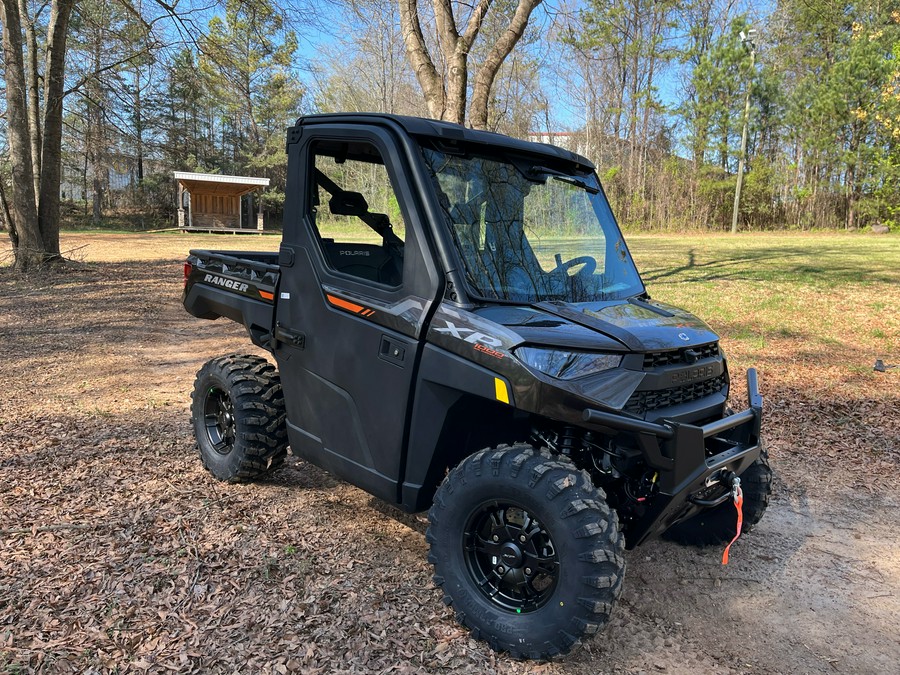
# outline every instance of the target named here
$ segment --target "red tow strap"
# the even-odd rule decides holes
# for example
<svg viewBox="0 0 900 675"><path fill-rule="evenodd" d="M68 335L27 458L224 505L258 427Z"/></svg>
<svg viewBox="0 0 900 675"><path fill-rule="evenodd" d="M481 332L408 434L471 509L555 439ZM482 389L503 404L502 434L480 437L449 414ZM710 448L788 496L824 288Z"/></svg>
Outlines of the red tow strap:
<svg viewBox="0 0 900 675"><path fill-rule="evenodd" d="M729 558L729 551L733 543L740 537L742 528L743 518L742 510L743 502L743 494L740 485L740 479L735 479L735 484L733 490L733 499L737 512L737 523L736 534L724 551L722 559L722 565L727 565Z"/></svg>

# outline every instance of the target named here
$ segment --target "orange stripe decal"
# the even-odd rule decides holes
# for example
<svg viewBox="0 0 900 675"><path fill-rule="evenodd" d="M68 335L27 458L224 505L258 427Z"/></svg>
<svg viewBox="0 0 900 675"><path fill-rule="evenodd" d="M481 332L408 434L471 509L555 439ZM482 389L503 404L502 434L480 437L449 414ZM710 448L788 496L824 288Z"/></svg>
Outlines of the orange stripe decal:
<svg viewBox="0 0 900 675"><path fill-rule="evenodd" d="M274 294L266 291L259 290L258 292L260 296L261 297L265 300L269 300L270 301L274 299Z"/></svg>
<svg viewBox="0 0 900 675"><path fill-rule="evenodd" d="M330 304L340 308L345 309L354 313L359 313L366 308L362 306L326 293L326 297Z"/></svg>

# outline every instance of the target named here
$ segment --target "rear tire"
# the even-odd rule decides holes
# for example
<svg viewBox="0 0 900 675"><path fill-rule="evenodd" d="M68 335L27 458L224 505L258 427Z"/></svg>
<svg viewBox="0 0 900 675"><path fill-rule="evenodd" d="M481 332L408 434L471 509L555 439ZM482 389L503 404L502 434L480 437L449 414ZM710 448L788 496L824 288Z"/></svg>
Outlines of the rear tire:
<svg viewBox="0 0 900 675"><path fill-rule="evenodd" d="M204 467L220 481L241 482L256 479L276 469L283 463L287 447L284 400L279 376L275 367L265 359L257 356L235 354L210 360L198 371L192 394L191 414L197 445Z"/></svg>
<svg viewBox="0 0 900 675"><path fill-rule="evenodd" d="M734 503L730 500L720 505L704 511L671 527L663 534L663 538L683 545L698 546L720 545L730 542L736 534L737 515ZM740 475L743 495L743 519L742 534L750 532L762 517L768 505L772 489L772 471L769 464L767 451L763 445L759 458Z"/></svg>
<svg viewBox="0 0 900 675"><path fill-rule="evenodd" d="M570 461L524 444L483 450L465 460L450 472L437 492L429 516L430 525L426 537L430 545L429 560L435 567L434 582L444 591L444 603L454 606L458 620L469 629L474 638L484 640L496 651L507 651L515 658L545 659L568 652L583 635L597 633L607 622L621 591L625 568L624 543L616 515L606 504L604 492L594 486L586 473L577 469Z"/></svg>

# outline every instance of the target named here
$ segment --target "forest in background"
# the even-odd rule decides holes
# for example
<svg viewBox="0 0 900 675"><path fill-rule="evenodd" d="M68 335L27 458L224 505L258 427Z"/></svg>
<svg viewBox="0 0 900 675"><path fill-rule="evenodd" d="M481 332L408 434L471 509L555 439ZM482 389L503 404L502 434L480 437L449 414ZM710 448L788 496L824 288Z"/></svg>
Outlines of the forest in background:
<svg viewBox="0 0 900 675"><path fill-rule="evenodd" d="M761 6L740 0L546 0L536 5L521 39L500 67L487 103L486 128L521 137L564 145L593 159L621 223L640 230L729 229L747 98L749 105L746 164L739 223L741 229L863 228L877 223L900 229L900 7L885 0L775 0ZM175 206L173 170L266 176L272 183L262 198L268 225L278 227L285 191L284 129L300 114L336 111L373 111L432 116L405 46L401 8L416 4L425 43L438 66L448 53L440 23L443 6L451 6L461 36L474 13L489 5L468 55L470 98L480 69L490 67L493 44L508 31L523 0L464 3L444 1L378 0L309 1L233 0L168 4L160 0L81 0L74 5L69 27L63 110L61 195L66 222L84 225L118 222L141 229L172 225ZM48 1L17 0L23 21L38 41L47 39ZM0 188L10 183L6 108L0 110ZM741 38L754 28L753 47Z"/></svg>

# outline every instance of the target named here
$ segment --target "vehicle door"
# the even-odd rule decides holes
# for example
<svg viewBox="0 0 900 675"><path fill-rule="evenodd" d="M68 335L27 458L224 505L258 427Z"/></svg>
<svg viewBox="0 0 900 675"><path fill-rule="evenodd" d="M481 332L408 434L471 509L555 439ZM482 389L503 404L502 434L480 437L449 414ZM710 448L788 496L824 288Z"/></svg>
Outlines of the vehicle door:
<svg viewBox="0 0 900 675"><path fill-rule="evenodd" d="M281 274L276 319L276 355L285 395L291 449L297 454L387 501L396 502L405 458L405 432L427 310L439 292L440 277L429 250L418 199L409 177L408 161L389 130L376 127L361 129L345 125L303 127L299 141L289 145L288 189L300 192L298 200L288 197L280 262Z"/></svg>

